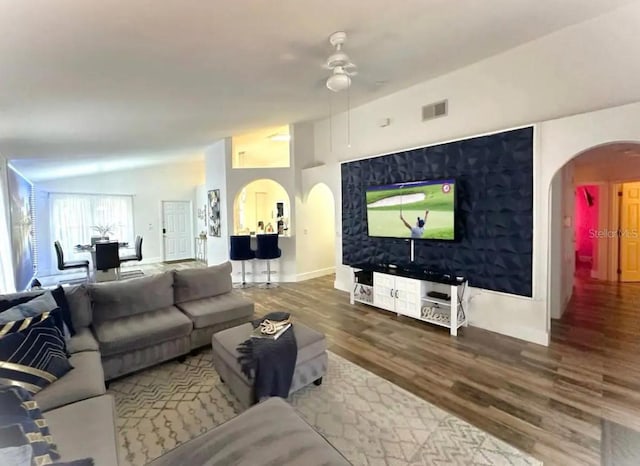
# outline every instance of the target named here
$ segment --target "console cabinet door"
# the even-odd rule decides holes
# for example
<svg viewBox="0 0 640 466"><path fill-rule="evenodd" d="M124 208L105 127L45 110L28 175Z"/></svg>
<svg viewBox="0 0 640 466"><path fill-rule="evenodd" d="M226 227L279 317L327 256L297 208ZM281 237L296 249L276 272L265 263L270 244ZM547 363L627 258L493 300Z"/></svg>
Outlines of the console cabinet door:
<svg viewBox="0 0 640 466"><path fill-rule="evenodd" d="M391 311L395 311L395 277L381 273L374 272L373 276L374 288L374 292L373 303L376 307Z"/></svg>
<svg viewBox="0 0 640 466"><path fill-rule="evenodd" d="M396 299L395 307L396 313L412 317L420 317L421 295L421 282L415 279L400 277L395 277L395 290L394 295Z"/></svg>

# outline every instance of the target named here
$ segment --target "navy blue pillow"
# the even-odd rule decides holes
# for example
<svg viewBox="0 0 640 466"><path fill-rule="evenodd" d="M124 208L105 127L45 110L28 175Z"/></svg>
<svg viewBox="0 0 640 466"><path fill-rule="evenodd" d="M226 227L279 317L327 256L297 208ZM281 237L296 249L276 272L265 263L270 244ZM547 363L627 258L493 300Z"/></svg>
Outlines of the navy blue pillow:
<svg viewBox="0 0 640 466"><path fill-rule="evenodd" d="M33 400L30 393L22 387L14 386L2 386L0 389L0 426L6 426L11 427L12 421L18 420L23 432L27 433L24 423L20 418L25 418L34 422L40 432L40 438L36 435L26 437L31 439L38 438L47 443L47 452L53 460L61 458L54 443L46 420L43 416L36 401Z"/></svg>
<svg viewBox="0 0 640 466"><path fill-rule="evenodd" d="M64 323L67 327L71 336L76 334L75 328L73 327L70 309L63 286L59 286L54 290L49 290L52 296L61 311L61 316ZM24 304L41 295L46 291L43 292L36 295L24 296L7 300L0 300L0 313L20 304Z"/></svg>
<svg viewBox="0 0 640 466"><path fill-rule="evenodd" d="M72 369L67 357L65 341L63 336L56 326L51 314L40 321L29 325L21 330L9 333L0 338L0 384L19 386L34 394L55 381ZM20 321L14 325L18 325Z"/></svg>
<svg viewBox="0 0 640 466"><path fill-rule="evenodd" d="M59 462L53 463L57 466L94 466L94 460L91 458L84 458L86 459L81 459L68 462Z"/></svg>
<svg viewBox="0 0 640 466"><path fill-rule="evenodd" d="M53 297L61 310L63 320L67 327L71 336L75 335L76 333L72 323L70 308L68 303L64 289L62 286L58 286L56 289L51 291Z"/></svg>
<svg viewBox="0 0 640 466"><path fill-rule="evenodd" d="M32 296L25 296L13 299L6 300L0 300L0 312L7 310L17 305L25 303L40 295L34 295Z"/></svg>
<svg viewBox="0 0 640 466"><path fill-rule="evenodd" d="M31 445L33 452L32 465L39 465L52 464L54 459L49 450L49 442L43 437L37 424L27 416L14 415L10 416L0 415L0 425L8 425L6 426L18 425L22 433L21 445Z"/></svg>

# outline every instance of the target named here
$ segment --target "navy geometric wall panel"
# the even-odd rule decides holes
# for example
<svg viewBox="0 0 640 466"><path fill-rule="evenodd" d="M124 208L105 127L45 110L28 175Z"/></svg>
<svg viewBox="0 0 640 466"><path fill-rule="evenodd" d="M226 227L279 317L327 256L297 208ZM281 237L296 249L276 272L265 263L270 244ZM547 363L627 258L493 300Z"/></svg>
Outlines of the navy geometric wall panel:
<svg viewBox="0 0 640 466"><path fill-rule="evenodd" d="M455 178L457 195L456 224L457 242L415 240L415 264L430 270L467 277L471 286L530 297L532 292L533 186L533 127L520 129L346 163L342 164L342 228L343 264L348 265L371 264L387 264L406 265L410 264L410 245L407 239L376 238L367 236L367 223L365 192L368 187L408 181Z"/></svg>

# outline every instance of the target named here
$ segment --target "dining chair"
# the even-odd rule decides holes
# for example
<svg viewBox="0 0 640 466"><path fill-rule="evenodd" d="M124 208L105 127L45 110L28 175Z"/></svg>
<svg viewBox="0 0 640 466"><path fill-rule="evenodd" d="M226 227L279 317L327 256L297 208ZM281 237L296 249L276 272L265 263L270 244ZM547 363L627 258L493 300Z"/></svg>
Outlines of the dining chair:
<svg viewBox="0 0 640 466"><path fill-rule="evenodd" d="M119 279L120 271L119 243L114 241L115 242L104 242L96 243L95 247L96 249L96 269L100 271L106 271L112 269L114 269L116 273L116 279Z"/></svg>
<svg viewBox="0 0 640 466"><path fill-rule="evenodd" d="M138 235L135 240L135 254L121 257L120 260L122 262L137 261L141 261L142 259L142 247L143 237Z"/></svg>
<svg viewBox="0 0 640 466"><path fill-rule="evenodd" d="M141 261L143 257L142 253L142 249L143 237L138 235L135 240L135 254L121 257L120 260L122 262ZM127 278L132 278L142 276L144 275L143 271L139 269L130 269L126 268L121 271L120 277L124 279Z"/></svg>
<svg viewBox="0 0 640 466"><path fill-rule="evenodd" d="M63 249L60 242L56 240L54 243L54 247L56 252L58 269L62 271L72 269L86 269L87 278L87 282L90 282L90 273L89 262L88 260L72 261L65 261Z"/></svg>

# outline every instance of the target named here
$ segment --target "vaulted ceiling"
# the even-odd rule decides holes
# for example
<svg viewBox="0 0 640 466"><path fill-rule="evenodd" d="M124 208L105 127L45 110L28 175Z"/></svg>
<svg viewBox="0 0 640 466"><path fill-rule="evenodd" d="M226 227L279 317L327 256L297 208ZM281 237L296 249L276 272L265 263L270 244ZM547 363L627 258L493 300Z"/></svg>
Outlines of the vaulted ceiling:
<svg viewBox="0 0 640 466"><path fill-rule="evenodd" d="M219 138L263 126L303 121L326 116L329 111L329 93L323 84L329 72L321 67L331 50L326 37L335 30L348 31L347 51L360 70L349 97L355 106L469 64L626 4L630 0L404 0L396 2L385 0L349 1L326 0L234 1L172 0L55 0L0 0L0 152L12 159L58 159L106 157L129 157L133 154L175 154L181 151L192 152Z"/></svg>

